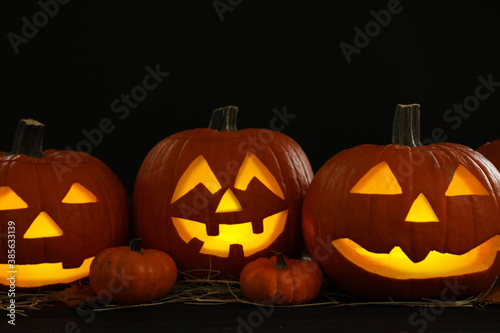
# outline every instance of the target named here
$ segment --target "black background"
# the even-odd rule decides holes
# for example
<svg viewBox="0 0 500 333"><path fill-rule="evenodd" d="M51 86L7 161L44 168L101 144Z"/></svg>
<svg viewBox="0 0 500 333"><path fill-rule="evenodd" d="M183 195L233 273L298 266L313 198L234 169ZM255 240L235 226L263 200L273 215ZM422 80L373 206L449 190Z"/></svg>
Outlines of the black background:
<svg viewBox="0 0 500 333"><path fill-rule="evenodd" d="M462 143L476 149L481 144L500 137L497 121L500 104L500 88L457 126L443 118L446 111L475 93L479 75L500 83L500 12L495 1L446 1L400 0L401 13L390 16L391 20L348 64L339 46L342 41L354 45L355 26L363 30L374 18L370 12L386 9L390 1L278 1L220 0L219 3L233 3L220 19L212 1L95 1L73 0L59 7L58 12L38 28L38 33L20 46L17 55L8 37L10 32L22 36L23 16L33 23L33 16L42 9L37 1L8 0L1 3L0 21L2 25L1 110L0 151L9 151L13 133L20 118L34 118L46 124L45 148L65 149L68 145L74 149L86 138L81 131L97 129L102 118L109 118L115 127L111 133L104 134L100 143L91 147L91 153L109 165L118 175L131 196L136 174L147 152L160 140L182 130L207 126L212 109L230 104L239 106L238 128L269 128L274 108L297 116L282 129L303 147L315 172L332 156L341 150L365 143L389 144L395 104L421 103L422 139L429 138L434 129L441 128L450 142ZM171 74L122 120L111 108L112 102L141 84L148 66L157 67Z"/></svg>

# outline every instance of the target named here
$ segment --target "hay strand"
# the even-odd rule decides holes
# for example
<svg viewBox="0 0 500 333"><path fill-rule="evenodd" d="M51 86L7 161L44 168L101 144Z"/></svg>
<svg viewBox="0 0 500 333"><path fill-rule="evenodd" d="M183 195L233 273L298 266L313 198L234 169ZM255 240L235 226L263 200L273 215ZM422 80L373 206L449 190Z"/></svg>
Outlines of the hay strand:
<svg viewBox="0 0 500 333"><path fill-rule="evenodd" d="M179 272L179 277L177 282L169 293L162 298L150 303L127 305L102 302L103 306L93 311L106 311L126 308L145 307L174 303L193 304L203 306L211 306L232 303L237 303L270 307L278 305L262 304L252 302L247 300L240 289L239 282L234 280L216 279L221 273L210 269L202 271L209 274L204 278L199 278L194 275L200 271ZM432 306L449 307L473 307L483 309L499 301L491 295L496 295L500 287L495 280L491 287L479 296L451 302L446 302L438 300L424 299L420 301L396 301L389 299L385 301L361 301L351 296L340 293L326 283L315 301L310 303L297 305L279 305L281 307L308 307L312 306L347 307L370 305L385 305L415 307L428 307ZM17 293L15 297L16 303L16 314L27 317L26 310L38 310L46 306L52 306L54 302L62 301L73 307L79 302L96 302L97 296L88 297L89 288L87 280L82 284L74 284L63 291L39 291L34 294ZM0 292L0 310L6 310L11 299L6 292Z"/></svg>

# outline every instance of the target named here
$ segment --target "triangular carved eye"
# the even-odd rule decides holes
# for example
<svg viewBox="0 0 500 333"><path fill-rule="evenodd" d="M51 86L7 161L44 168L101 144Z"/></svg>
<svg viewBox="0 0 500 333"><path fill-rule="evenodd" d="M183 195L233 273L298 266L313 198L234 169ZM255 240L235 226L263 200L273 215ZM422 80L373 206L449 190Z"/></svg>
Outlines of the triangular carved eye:
<svg viewBox="0 0 500 333"><path fill-rule="evenodd" d="M82 185L78 183L74 183L69 190L65 197L63 198L62 203L73 204L94 203L98 201L95 195L90 191Z"/></svg>
<svg viewBox="0 0 500 333"><path fill-rule="evenodd" d="M462 165L459 165L456 170L451 181L449 186L445 194L447 196L475 195L489 195L488 191L485 188L475 176L468 170Z"/></svg>
<svg viewBox="0 0 500 333"><path fill-rule="evenodd" d="M276 195L282 199L285 198L282 190L275 177L269 170L254 154L247 152L247 153L241 166L235 181L234 188L241 190L246 190L251 180L255 177L265 186Z"/></svg>
<svg viewBox="0 0 500 333"><path fill-rule="evenodd" d="M381 162L369 170L356 184L351 190L350 193L368 194L395 195L398 194L402 194L402 189L393 173L390 168L386 162Z"/></svg>
<svg viewBox="0 0 500 333"><path fill-rule="evenodd" d="M2 186L1 188L0 186L0 210L4 210L23 209L28 207L27 203L16 194L10 187L6 186Z"/></svg>
<svg viewBox="0 0 500 333"><path fill-rule="evenodd" d="M221 186L215 175L204 157L201 155L194 159L181 176L177 184L172 197L171 204L190 191L196 186L201 183L213 194L220 190Z"/></svg>

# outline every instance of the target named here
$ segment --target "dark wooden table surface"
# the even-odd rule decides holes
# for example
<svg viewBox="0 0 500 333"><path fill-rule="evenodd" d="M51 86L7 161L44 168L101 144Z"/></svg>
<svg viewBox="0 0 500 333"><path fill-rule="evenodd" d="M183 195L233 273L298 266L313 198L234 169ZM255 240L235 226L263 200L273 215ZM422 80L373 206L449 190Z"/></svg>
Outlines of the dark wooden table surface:
<svg viewBox="0 0 500 333"><path fill-rule="evenodd" d="M485 309L469 308L428 308L399 306L367 305L352 307L342 307L320 306L293 308L266 308L245 304L203 305L168 304L146 307L117 309L109 311L91 312L88 308L80 311L63 303L56 303L49 307L27 311L28 317L16 316L15 326L8 325L4 312L0 312L4 318L0 322L0 332L133 332L295 332L382 332L387 333L462 332L481 333L485 332L500 333L500 305L491 305Z"/></svg>

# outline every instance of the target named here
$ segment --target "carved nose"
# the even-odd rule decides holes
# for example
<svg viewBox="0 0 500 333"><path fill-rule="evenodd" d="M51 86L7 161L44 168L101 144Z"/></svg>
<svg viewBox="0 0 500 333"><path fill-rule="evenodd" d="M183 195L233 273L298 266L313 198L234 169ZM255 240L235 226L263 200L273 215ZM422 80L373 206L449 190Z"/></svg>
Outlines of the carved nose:
<svg viewBox="0 0 500 333"><path fill-rule="evenodd" d="M223 195L220 201L216 210L216 213L234 212L241 211L243 210L239 201L229 187Z"/></svg>
<svg viewBox="0 0 500 333"><path fill-rule="evenodd" d="M63 232L54 220L43 210L35 219L30 226L22 238L31 239L49 237L53 237L62 236Z"/></svg>
<svg viewBox="0 0 500 333"><path fill-rule="evenodd" d="M411 206L407 216L405 220L407 222L439 222L439 220L428 200L423 193L420 193L414 201Z"/></svg>

